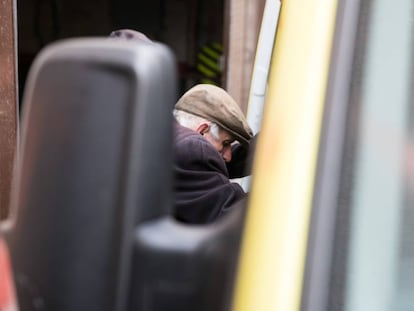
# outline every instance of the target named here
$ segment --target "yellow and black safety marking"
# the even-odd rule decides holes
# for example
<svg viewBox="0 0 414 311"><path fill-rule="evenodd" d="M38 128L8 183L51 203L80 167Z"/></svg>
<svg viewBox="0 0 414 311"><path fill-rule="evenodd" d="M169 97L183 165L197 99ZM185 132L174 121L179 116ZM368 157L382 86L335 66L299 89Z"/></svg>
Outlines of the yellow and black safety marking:
<svg viewBox="0 0 414 311"><path fill-rule="evenodd" d="M219 85L221 81L222 68L221 61L223 50L222 45L217 42L211 42L201 47L200 51L197 56L197 70L201 75L201 82L210 84Z"/></svg>

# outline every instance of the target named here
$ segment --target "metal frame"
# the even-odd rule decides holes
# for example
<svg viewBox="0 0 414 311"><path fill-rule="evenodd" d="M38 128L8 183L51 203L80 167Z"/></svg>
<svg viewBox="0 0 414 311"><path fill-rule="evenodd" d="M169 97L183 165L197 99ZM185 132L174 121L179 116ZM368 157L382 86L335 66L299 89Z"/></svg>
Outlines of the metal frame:
<svg viewBox="0 0 414 311"><path fill-rule="evenodd" d="M339 3L333 49L332 53L325 109L325 117L322 134L315 187L310 230L308 244L308 250L301 310L310 311L333 310L328 308L331 276L332 260L335 238L335 228L337 217L337 204L340 187L341 168L344 145L348 105L350 93L350 84L356 34L358 23L359 4L361 0L344 0Z"/></svg>

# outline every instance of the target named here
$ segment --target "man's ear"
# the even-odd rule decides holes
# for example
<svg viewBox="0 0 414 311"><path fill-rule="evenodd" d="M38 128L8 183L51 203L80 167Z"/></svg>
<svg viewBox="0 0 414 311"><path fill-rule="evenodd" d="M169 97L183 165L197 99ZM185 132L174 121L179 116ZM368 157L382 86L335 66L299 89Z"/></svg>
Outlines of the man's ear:
<svg viewBox="0 0 414 311"><path fill-rule="evenodd" d="M202 123L196 128L196 132L197 132L202 135L204 135L204 133L208 132L209 128L209 124L207 123Z"/></svg>

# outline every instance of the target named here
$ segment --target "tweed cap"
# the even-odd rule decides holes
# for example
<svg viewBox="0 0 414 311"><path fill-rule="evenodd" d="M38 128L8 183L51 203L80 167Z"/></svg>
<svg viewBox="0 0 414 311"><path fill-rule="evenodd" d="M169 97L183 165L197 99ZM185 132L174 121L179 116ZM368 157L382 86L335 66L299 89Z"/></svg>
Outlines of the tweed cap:
<svg viewBox="0 0 414 311"><path fill-rule="evenodd" d="M252 136L252 131L243 113L238 105L235 101L226 91L219 87L208 84L198 84L186 92L178 101L175 106L175 109L180 110L199 116L217 124L219 126L233 135L241 143L248 144Z"/></svg>

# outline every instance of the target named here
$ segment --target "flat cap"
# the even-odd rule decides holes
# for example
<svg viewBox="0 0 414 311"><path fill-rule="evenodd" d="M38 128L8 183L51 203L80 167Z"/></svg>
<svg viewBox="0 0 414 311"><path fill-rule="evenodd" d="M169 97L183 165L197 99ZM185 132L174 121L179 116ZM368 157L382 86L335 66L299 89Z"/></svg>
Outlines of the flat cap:
<svg viewBox="0 0 414 311"><path fill-rule="evenodd" d="M233 135L241 143L248 144L253 135L250 127L243 113L238 105L232 97L222 88L208 84L198 84L186 92L178 101L175 106L175 109L180 110L199 116L217 124L219 126Z"/></svg>

